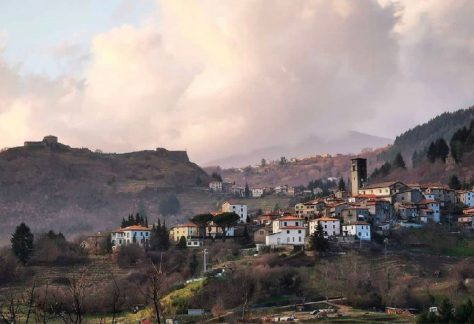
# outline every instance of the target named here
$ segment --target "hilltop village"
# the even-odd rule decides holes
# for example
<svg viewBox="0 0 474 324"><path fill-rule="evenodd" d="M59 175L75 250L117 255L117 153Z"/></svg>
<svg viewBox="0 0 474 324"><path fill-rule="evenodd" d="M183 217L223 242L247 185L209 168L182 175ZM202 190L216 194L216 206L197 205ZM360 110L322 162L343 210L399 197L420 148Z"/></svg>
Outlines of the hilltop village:
<svg viewBox="0 0 474 324"><path fill-rule="evenodd" d="M188 247L203 247L206 240L229 239L249 236L258 250L264 246L272 248L289 247L303 249L309 247L311 237L321 230L324 237L330 244L359 245L370 241L375 237L388 237L391 229L404 228L418 228L430 224L438 224L442 221L448 222L452 229L474 229L474 190L455 190L441 184L406 184L400 181L377 183L369 183L367 177L367 161L361 157L351 160L351 187L349 191L337 190L327 196L304 202L298 203L291 208L268 211L251 211L235 197L223 203L220 211L210 211L208 219L199 223L195 222L191 219L186 223L173 226L169 232L171 240L177 243L184 239ZM298 195L294 187L282 186L274 188L256 188L242 187L216 180L209 183L210 190L220 194L226 192L238 197L245 197L246 194L258 199L270 192L292 196ZM134 243L133 238L139 238L138 243L145 246L152 228L139 227L135 225L112 232L112 245L119 246ZM462 206L461 214L454 218L454 208ZM322 193L321 188L315 188L313 193ZM228 218L222 221L222 214Z"/></svg>

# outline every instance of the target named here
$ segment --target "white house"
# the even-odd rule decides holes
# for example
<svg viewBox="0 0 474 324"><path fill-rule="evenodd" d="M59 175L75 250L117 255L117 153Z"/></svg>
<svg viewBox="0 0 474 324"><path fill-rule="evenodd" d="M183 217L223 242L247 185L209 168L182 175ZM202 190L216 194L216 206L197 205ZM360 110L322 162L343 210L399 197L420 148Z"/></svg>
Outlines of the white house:
<svg viewBox="0 0 474 324"><path fill-rule="evenodd" d="M214 192L222 192L223 190L223 185L222 181L211 181L209 184L209 188Z"/></svg>
<svg viewBox="0 0 474 324"><path fill-rule="evenodd" d="M472 191L464 190L462 191L458 191L456 192L457 198L458 201L468 207L474 207L474 192Z"/></svg>
<svg viewBox="0 0 474 324"><path fill-rule="evenodd" d="M262 197L264 193L264 189L262 188L252 188L251 191L252 197L255 198L260 198Z"/></svg>
<svg viewBox="0 0 474 324"><path fill-rule="evenodd" d="M343 236L355 236L361 240L371 240L371 231L370 224L366 222L360 221L355 221L357 222L348 223L343 225L342 228Z"/></svg>
<svg viewBox="0 0 474 324"><path fill-rule="evenodd" d="M223 203L222 208L222 212L233 212L240 216L240 223L245 223L247 220L247 205L241 204L234 204L227 201Z"/></svg>
<svg viewBox="0 0 474 324"><path fill-rule="evenodd" d="M272 233L265 237L265 244L269 246L288 245L301 246L305 245L304 244L306 233L304 219L299 218L294 216L285 216L272 221Z"/></svg>
<svg viewBox="0 0 474 324"><path fill-rule="evenodd" d="M340 220L336 218L326 217L322 217L320 218L311 220L309 223L309 234L312 235L317 230L318 224L321 224L324 233L324 237L339 236L341 232L340 229Z"/></svg>
<svg viewBox="0 0 474 324"><path fill-rule="evenodd" d="M124 245L137 244L140 246L144 246L145 244L149 242L151 234L151 228L145 227L138 225L130 226L116 230L111 232L111 243L114 248L120 246Z"/></svg>

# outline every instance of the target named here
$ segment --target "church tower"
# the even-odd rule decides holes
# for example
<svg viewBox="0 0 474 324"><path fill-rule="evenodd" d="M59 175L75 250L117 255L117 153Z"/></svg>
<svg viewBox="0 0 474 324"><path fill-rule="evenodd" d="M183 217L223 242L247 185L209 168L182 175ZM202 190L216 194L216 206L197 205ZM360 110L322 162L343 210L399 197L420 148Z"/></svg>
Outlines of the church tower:
<svg viewBox="0 0 474 324"><path fill-rule="evenodd" d="M351 159L351 180L352 196L358 195L360 190L363 186L367 184L367 160L363 158L354 158L356 159Z"/></svg>

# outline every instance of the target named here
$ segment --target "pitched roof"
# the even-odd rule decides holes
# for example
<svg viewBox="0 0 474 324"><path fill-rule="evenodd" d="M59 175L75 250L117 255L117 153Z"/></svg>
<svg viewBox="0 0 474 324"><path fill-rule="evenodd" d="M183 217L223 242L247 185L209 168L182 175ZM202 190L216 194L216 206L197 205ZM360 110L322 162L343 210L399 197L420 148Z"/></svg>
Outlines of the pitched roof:
<svg viewBox="0 0 474 324"><path fill-rule="evenodd" d="M123 228L120 228L112 232L117 232L134 231L151 231L151 228L142 226L140 225L134 225Z"/></svg>
<svg viewBox="0 0 474 324"><path fill-rule="evenodd" d="M180 224L173 227L197 227L199 226L194 223L190 222L184 224Z"/></svg>
<svg viewBox="0 0 474 324"><path fill-rule="evenodd" d="M417 204L423 204L436 203L438 204L439 202L435 200L429 199L424 199L418 202L420 203Z"/></svg>
<svg viewBox="0 0 474 324"><path fill-rule="evenodd" d="M330 217L324 217L326 216L312 220L313 221L340 221L339 219Z"/></svg>
<svg viewBox="0 0 474 324"><path fill-rule="evenodd" d="M355 222L351 222L344 224L343 225L343 226L358 225L370 225L369 223L362 221L353 221Z"/></svg>
<svg viewBox="0 0 474 324"><path fill-rule="evenodd" d="M364 187L360 190L369 189L380 188L387 187L391 186L397 183L402 183L400 184L406 185L400 181L386 181L388 182L375 183Z"/></svg>
<svg viewBox="0 0 474 324"><path fill-rule="evenodd" d="M289 216L285 216L278 219L278 220L282 221L286 221L301 220L303 219L292 215L287 215Z"/></svg>

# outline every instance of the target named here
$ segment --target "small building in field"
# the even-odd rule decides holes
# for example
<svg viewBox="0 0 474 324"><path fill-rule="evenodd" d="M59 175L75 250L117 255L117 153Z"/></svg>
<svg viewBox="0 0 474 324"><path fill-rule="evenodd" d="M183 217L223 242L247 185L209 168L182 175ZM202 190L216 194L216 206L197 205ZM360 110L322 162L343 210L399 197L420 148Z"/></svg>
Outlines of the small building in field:
<svg viewBox="0 0 474 324"><path fill-rule="evenodd" d="M261 198L264 194L264 189L262 188L252 188L251 190L251 194L253 198Z"/></svg>
<svg viewBox="0 0 474 324"><path fill-rule="evenodd" d="M150 239L151 233L151 228L138 225L135 225L121 228L111 232L111 242L113 247L117 247L126 245L137 244L140 246L144 246L148 244Z"/></svg>
<svg viewBox="0 0 474 324"><path fill-rule="evenodd" d="M222 192L223 190L223 182L221 181L212 181L209 183L209 187L211 191L216 192Z"/></svg>
<svg viewBox="0 0 474 324"><path fill-rule="evenodd" d="M342 228L343 236L354 236L361 240L366 240L370 241L371 239L371 231L370 224L366 222L360 221L350 223L344 224L343 223Z"/></svg>

